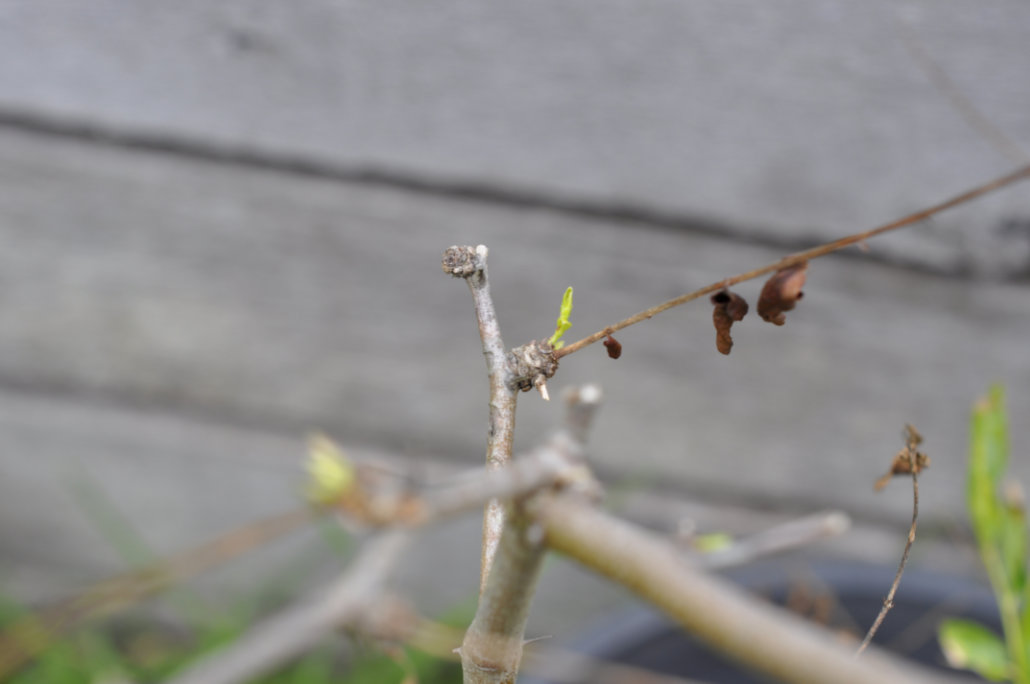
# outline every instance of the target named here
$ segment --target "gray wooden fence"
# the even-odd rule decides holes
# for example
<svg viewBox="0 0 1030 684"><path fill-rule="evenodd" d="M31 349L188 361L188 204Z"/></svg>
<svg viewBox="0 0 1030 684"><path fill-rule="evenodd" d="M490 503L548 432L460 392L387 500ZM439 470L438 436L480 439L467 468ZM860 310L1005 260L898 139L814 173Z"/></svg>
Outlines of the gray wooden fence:
<svg viewBox="0 0 1030 684"><path fill-rule="evenodd" d="M470 467L483 458L486 384L468 292L439 271L439 255L450 244L487 244L501 322L509 345L550 334L563 288L575 286L574 339L657 302L809 245L884 222L1007 171L1030 145L1030 9L1025 3L946 0L895 2L519 2L118 2L67 3L38 0L0 6L0 573L23 596L50 596L121 567L67 483L88 478L165 554L297 501L304 431L324 428L356 452ZM708 304L701 302L619 335L626 353L615 363L593 348L565 359L553 389L588 380L602 383L609 397L594 437L594 461L606 479L706 504L792 513L837 505L874 527L904 528L911 501L901 487L876 496L870 487L898 447L906 420L923 430L934 463L923 492L926 521L961 522L967 406L993 380L1009 385L1016 453L1030 445L1030 296L1030 193L1024 184L944 215L929 223L812 266L806 298L781 329L750 317L737 327L732 357L716 354ZM475 582L475 520L428 543L425 562L452 600ZM529 448L555 423L559 407L526 395L520 405L518 448ZM877 558L894 553L898 535L850 552ZM284 563L311 539L284 547L274 563ZM1026 459L1015 458L1016 473L1030 477ZM759 285L739 287L753 302Z"/></svg>

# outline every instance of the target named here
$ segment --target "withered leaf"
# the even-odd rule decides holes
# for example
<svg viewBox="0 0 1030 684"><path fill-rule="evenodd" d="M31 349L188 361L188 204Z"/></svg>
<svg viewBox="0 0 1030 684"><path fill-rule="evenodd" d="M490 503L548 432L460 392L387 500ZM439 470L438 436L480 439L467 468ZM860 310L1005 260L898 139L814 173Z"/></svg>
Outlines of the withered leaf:
<svg viewBox="0 0 1030 684"><path fill-rule="evenodd" d="M763 288L757 306L757 310L762 319L777 325L782 325L786 322L784 312L794 309L796 302L803 297L802 288L806 280L807 260L791 267L780 270L768 279Z"/></svg>
<svg viewBox="0 0 1030 684"><path fill-rule="evenodd" d="M617 359L621 356L622 350L622 345L614 338L610 334L603 342L609 357L613 359Z"/></svg>
<svg viewBox="0 0 1030 684"><path fill-rule="evenodd" d="M873 488L877 491L881 490L894 476L901 475L919 474L930 465L930 459L925 453L915 450L914 445L919 442L909 442L911 443L896 454L888 471L876 481Z"/></svg>
<svg viewBox="0 0 1030 684"><path fill-rule="evenodd" d="M713 315L713 322L717 332L716 343L718 351L723 354L728 355L732 349L733 341L730 333L730 329L734 321L740 321L747 314L749 307L746 301L738 295L727 290L723 290L713 295L710 300L714 306Z"/></svg>

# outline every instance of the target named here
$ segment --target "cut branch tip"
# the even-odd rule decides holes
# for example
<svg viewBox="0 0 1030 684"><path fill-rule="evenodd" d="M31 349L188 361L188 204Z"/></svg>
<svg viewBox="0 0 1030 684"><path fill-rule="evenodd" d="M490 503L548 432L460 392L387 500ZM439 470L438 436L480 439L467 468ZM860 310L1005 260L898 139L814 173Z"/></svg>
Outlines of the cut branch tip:
<svg viewBox="0 0 1030 684"><path fill-rule="evenodd" d="M483 244L475 248L468 246L459 246L455 245L445 249L442 260L442 267L444 271L456 278L468 279L481 272L485 268L487 249Z"/></svg>

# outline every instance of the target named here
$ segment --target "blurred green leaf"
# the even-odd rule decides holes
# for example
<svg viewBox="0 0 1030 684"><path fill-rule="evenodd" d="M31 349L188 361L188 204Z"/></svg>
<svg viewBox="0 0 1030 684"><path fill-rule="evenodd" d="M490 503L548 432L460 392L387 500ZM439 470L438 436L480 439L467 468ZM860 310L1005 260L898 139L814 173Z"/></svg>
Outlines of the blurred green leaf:
<svg viewBox="0 0 1030 684"><path fill-rule="evenodd" d="M1007 429L1004 412L1004 395L1001 386L994 386L988 396L978 401L974 406L971 425L971 438L967 490L967 503L972 520L974 531L980 544L997 545L1002 535L1005 523L999 500L998 490L1006 468L1008 455L1007 440Z"/></svg>
<svg viewBox="0 0 1030 684"><path fill-rule="evenodd" d="M991 681L1007 681L1011 676L1011 669L1005 645L999 636L981 624L972 621L956 619L944 620L938 630L938 639L946 659L952 667L970 670Z"/></svg>
<svg viewBox="0 0 1030 684"><path fill-rule="evenodd" d="M1012 591L1018 596L1023 597L1026 591L1027 577L1027 531L1025 511L1020 497L1008 497L1002 504L1002 513L1003 527L1000 540L1001 557L1005 569L1006 579Z"/></svg>
<svg viewBox="0 0 1030 684"><path fill-rule="evenodd" d="M694 548L701 553L709 553L719 551L732 546L734 541L732 536L726 533L709 533L694 537L691 541Z"/></svg>
<svg viewBox="0 0 1030 684"><path fill-rule="evenodd" d="M288 674L288 679L285 675L281 680L285 684L319 684L333 681L334 658L333 651L327 647L311 653L303 658L295 665L291 669Z"/></svg>

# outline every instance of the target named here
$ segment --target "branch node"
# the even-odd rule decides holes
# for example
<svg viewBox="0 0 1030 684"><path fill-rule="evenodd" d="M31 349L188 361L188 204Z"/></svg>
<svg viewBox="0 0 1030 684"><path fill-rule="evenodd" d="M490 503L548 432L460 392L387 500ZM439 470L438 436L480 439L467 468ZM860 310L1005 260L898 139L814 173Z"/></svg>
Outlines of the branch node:
<svg viewBox="0 0 1030 684"><path fill-rule="evenodd" d="M553 377L558 367L558 362L555 356L555 350L545 341L531 341L525 345L512 349L508 354L508 363L510 374L509 386L513 389L524 391L537 388L546 400L549 396L546 389L546 380Z"/></svg>

